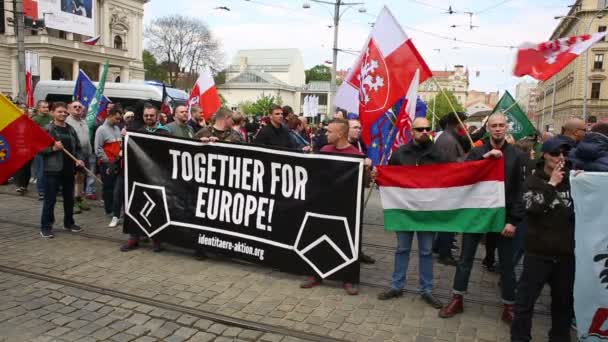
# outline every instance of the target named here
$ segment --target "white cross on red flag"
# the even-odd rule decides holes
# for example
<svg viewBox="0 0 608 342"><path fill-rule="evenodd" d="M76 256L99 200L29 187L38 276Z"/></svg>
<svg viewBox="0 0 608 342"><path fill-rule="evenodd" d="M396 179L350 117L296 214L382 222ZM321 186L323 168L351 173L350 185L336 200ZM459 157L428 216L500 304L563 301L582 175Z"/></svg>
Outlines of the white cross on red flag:
<svg viewBox="0 0 608 342"><path fill-rule="evenodd" d="M545 81L560 71L594 44L603 38L608 32L599 32L592 35L586 35L567 37L530 46L530 44L520 47L518 51L516 63L514 70L514 75L519 77L527 75L539 80Z"/></svg>

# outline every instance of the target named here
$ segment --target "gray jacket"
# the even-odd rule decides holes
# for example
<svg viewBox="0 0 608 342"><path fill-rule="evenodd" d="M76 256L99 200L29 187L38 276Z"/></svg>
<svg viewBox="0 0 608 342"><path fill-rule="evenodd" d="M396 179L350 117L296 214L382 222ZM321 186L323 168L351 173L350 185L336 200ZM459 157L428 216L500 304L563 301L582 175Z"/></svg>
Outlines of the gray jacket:
<svg viewBox="0 0 608 342"><path fill-rule="evenodd" d="M466 156L466 152L454 135L448 131L444 131L436 140L434 147L438 156L439 156L442 161L447 162L460 162L464 160Z"/></svg>
<svg viewBox="0 0 608 342"><path fill-rule="evenodd" d="M40 152L43 156L44 167L43 168L44 172L60 172L65 168L63 164L64 160L64 151L53 151L53 145L51 145ZM66 123L66 126L70 132L72 142L71 146L65 146L66 149L74 151L74 155L77 159L82 160L83 156L78 136L73 127ZM52 121L47 127L47 131L55 141L59 141L60 139L57 133L56 127Z"/></svg>
<svg viewBox="0 0 608 342"><path fill-rule="evenodd" d="M73 127L77 134L79 139L83 154L89 156L92 152L92 148L90 140L89 128L87 124L85 119L77 120L71 115L69 115L66 120L66 123Z"/></svg>

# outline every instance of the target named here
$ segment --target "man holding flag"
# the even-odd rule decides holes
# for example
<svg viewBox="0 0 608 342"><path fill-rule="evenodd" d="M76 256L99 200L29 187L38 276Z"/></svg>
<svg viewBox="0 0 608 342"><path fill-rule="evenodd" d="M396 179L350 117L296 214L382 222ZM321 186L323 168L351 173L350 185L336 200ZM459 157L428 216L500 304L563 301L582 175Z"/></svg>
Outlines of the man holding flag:
<svg viewBox="0 0 608 342"><path fill-rule="evenodd" d="M416 118L412 124L411 134L413 139L406 145L399 147L390 158L389 165L425 165L437 163L441 161L437 152L434 148L430 134L432 130L429 121L425 118ZM442 304L433 294L433 263L432 246L435 233L427 231L416 231L418 243L419 259L420 260L419 275L420 290L422 299L435 309L441 308ZM396 231L398 245L395 253L394 270L390 289L378 295L378 299L385 300L402 296L408 268L411 248L415 231Z"/></svg>
<svg viewBox="0 0 608 342"><path fill-rule="evenodd" d="M487 125L490 136L489 141L482 146L472 149L466 160L472 161L493 158L504 158L504 193L497 193L496 196L504 196L506 208L506 221L498 242L501 288L504 307L502 315L502 320L510 324L513 320L513 306L515 299L515 277L513 261L514 249L513 243L516 227L522 220L524 213L522 198L522 192L523 166L525 162L522 154L517 151L515 147L507 143L505 139L508 127L506 116L500 112L491 115L487 121ZM464 233L463 237L461 258L456 271L453 286L453 296L451 302L438 313L441 318L448 318L463 312L463 295L467 290L474 259L478 245L484 235L477 233Z"/></svg>

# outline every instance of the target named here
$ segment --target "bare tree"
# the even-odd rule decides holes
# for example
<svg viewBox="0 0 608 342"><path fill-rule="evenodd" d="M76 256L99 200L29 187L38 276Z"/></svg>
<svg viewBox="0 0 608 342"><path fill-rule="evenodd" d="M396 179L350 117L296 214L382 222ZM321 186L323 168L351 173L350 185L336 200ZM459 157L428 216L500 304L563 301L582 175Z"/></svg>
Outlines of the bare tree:
<svg viewBox="0 0 608 342"><path fill-rule="evenodd" d="M198 74L202 68L209 68L214 74L222 70L223 55L220 44L212 35L206 24L200 19L177 15L171 15L154 19L144 32L148 42L148 50L152 52L157 59L168 66L167 71L168 79L172 86L176 85L181 73L188 77Z"/></svg>

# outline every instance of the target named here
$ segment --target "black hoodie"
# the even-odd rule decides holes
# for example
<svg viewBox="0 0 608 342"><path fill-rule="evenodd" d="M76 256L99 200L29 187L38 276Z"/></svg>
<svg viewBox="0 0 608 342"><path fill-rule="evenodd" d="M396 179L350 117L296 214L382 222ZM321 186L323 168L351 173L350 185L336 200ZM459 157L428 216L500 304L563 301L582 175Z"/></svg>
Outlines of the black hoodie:
<svg viewBox="0 0 608 342"><path fill-rule="evenodd" d="M550 178L544 171L544 160L540 160L536 168L526 181L526 189L523 196L523 200L528 217L528 229L525 241L525 252L531 255L552 258L568 258L574 256L574 215L568 176L569 170L564 170L565 176L562 182L555 187L547 183Z"/></svg>

